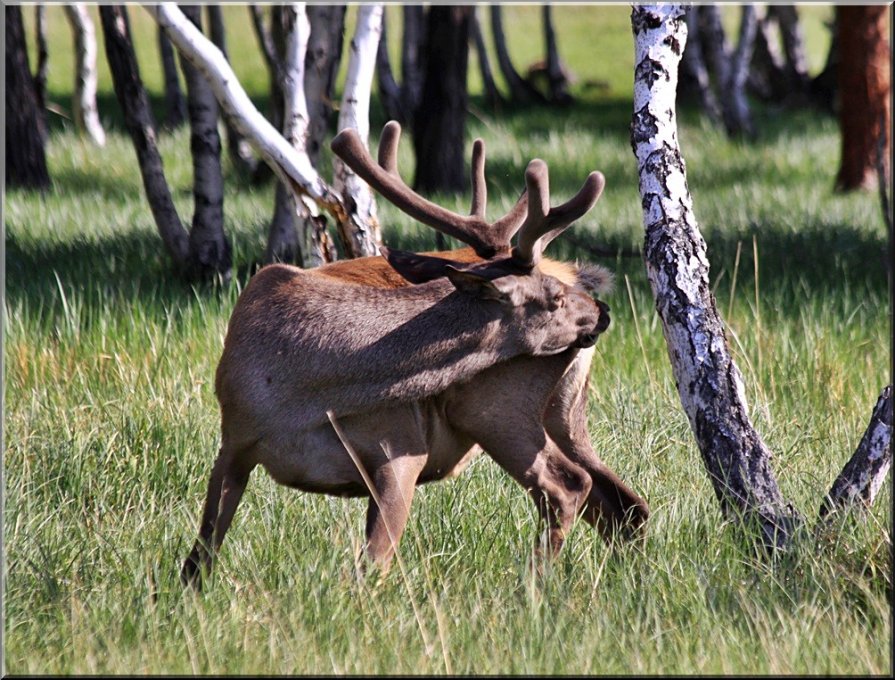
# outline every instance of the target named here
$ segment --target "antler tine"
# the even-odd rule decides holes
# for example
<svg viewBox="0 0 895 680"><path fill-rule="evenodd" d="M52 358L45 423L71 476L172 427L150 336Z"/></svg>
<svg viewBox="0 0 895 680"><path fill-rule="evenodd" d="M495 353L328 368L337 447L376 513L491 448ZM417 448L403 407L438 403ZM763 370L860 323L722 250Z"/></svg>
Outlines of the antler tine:
<svg viewBox="0 0 895 680"><path fill-rule="evenodd" d="M509 248L509 239L501 241L502 234L495 234L485 220L477 215L464 216L452 212L429 201L413 191L404 183L397 171L397 146L401 129L398 123L391 121L384 128L382 137L383 143L379 154L381 165L375 163L355 130L348 128L341 131L331 142L331 149L367 183L400 210L415 219L472 246L480 256L487 259L498 252Z"/></svg>
<svg viewBox="0 0 895 680"><path fill-rule="evenodd" d="M526 183L529 195L529 210L525 221L519 229L519 241L512 255L516 260L527 266L535 266L539 261L542 253L548 244L575 221L591 209L600 196L605 185L605 179L601 172L592 172L585 181L582 187L574 197L557 207L549 209L549 181L546 163L536 158L530 163L526 172Z"/></svg>
<svg viewBox="0 0 895 680"><path fill-rule="evenodd" d="M398 175L397 164L397 150L401 134L401 125L395 121L389 121L383 128L380 140L378 155L378 162L381 167L391 174L396 176Z"/></svg>
<svg viewBox="0 0 895 680"><path fill-rule="evenodd" d="M485 145L483 139L476 139L473 145L471 169L472 201L470 215L485 219L485 210L487 203L487 190L485 178Z"/></svg>

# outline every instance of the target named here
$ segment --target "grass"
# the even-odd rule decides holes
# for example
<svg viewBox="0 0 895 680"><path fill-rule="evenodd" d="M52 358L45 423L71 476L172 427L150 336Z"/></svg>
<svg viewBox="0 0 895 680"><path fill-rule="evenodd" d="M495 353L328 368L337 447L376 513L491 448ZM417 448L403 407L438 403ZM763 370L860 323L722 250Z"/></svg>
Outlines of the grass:
<svg viewBox="0 0 895 680"><path fill-rule="evenodd" d="M44 196L9 190L5 201L4 426L5 671L11 673L238 673L891 674L891 485L887 483L866 518L848 517L826 534L802 537L791 554L773 563L759 559L741 535L723 522L674 388L667 352L640 259L602 258L618 275L612 326L596 348L590 398L590 435L607 464L652 504L649 536L642 549L609 550L584 523L576 524L561 555L542 577L531 574L531 550L538 531L535 510L523 491L484 456L457 480L420 488L400 553L406 571L358 579L353 562L363 536L363 502L296 493L254 474L210 585L200 597L182 593L176 572L194 537L208 473L220 439L212 378L230 311L251 267L262 255L273 190L244 186L228 166L225 211L238 274L227 288L186 286L172 273L144 200L135 158L106 79L101 81L101 109L110 134L106 149L94 149L57 118L47 149L53 188ZM831 190L839 153L836 121L814 112L758 111L758 142L730 142L693 111L684 109L680 132L696 213L708 245L712 280L735 358L744 374L752 419L776 456L772 462L783 493L809 518L857 443L881 387L890 380L886 236L874 194L836 195ZM580 103L567 110L537 108L471 116L468 135L487 139L493 215L516 197L522 164L537 154L548 162L556 201L569 197L591 168L607 174L606 195L575 230L581 243L622 250L640 247L643 235L634 161L628 141L630 50L627 7L559 7L553 12L561 39L579 30L563 52L576 72L615 83L607 94L579 86ZM161 136L165 167L182 218L191 214L191 173L186 130ZM432 247L432 233L380 203L386 241L399 247ZM50 99L69 101L63 38L51 55ZM550 254L591 260L586 250L559 238ZM517 63L526 63L524 33L506 18ZM130 11L142 48L153 43L141 9ZM161 84L150 53L141 60L157 103ZM249 92L263 102L265 76L257 59ZM51 36L67 34L60 7L49 7ZM536 23L536 8L506 8ZM413 155L402 147L401 166L410 177ZM251 39L238 46L233 28L232 50L254 51ZM461 209L468 199L441 197L440 202ZM384 123L377 108L372 128Z"/></svg>

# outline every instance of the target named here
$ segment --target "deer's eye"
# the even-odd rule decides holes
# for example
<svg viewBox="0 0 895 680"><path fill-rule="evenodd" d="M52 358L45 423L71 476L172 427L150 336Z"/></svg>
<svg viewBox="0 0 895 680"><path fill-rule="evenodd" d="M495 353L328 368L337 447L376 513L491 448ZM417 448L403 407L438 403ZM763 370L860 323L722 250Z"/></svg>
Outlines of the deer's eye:
<svg viewBox="0 0 895 680"><path fill-rule="evenodd" d="M564 307L566 299L565 293L561 291L554 295L551 301L551 308L556 309Z"/></svg>

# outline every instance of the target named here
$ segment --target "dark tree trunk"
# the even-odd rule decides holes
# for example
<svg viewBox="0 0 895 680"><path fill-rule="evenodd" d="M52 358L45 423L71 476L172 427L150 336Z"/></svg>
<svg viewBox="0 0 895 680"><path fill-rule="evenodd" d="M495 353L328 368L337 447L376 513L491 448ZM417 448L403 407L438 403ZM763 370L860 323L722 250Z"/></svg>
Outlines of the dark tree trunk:
<svg viewBox="0 0 895 680"><path fill-rule="evenodd" d="M389 55L387 41L387 6L383 6L383 21L381 37L377 52L377 63L376 68L378 89L381 103L386 115L389 120L396 120L403 125L407 123L402 118L402 112L400 102L400 88L394 76Z"/></svg>
<svg viewBox="0 0 895 680"><path fill-rule="evenodd" d="M809 76L804 47L804 42L797 9L794 5L769 5L767 9L768 16L776 19L781 33L785 58L785 72L790 91L797 95L806 94L809 84Z"/></svg>
<svg viewBox="0 0 895 680"><path fill-rule="evenodd" d="M712 89L710 80L703 53L699 20L699 13L700 7L694 5L687 13L686 20L688 28L688 38L682 58L682 70L690 75L690 85L695 92L703 109L713 122L721 122L720 107ZM681 78L678 89L678 95L681 95Z"/></svg>
<svg viewBox="0 0 895 680"><path fill-rule="evenodd" d="M99 7L107 58L113 81L116 96L124 114L125 125L133 141L148 202L164 246L178 268L182 271L186 269L189 253L189 237L176 211L164 173L162 160L156 145L155 127L147 95L141 80L138 66L130 38L126 7L119 5L104 5Z"/></svg>
<svg viewBox="0 0 895 680"><path fill-rule="evenodd" d="M500 70L509 88L511 101L525 103L535 102L542 103L546 102L545 97L539 92L526 80L521 77L512 64L506 44L505 36L502 25L502 8L499 4L490 5L491 15L491 26Z"/></svg>
<svg viewBox="0 0 895 680"><path fill-rule="evenodd" d="M6 10L5 57L6 80L5 87L6 180L9 187L18 186L29 188L44 189L51 185L46 162L41 122L44 116L39 108L35 85L30 69L20 6L9 5Z"/></svg>
<svg viewBox="0 0 895 680"><path fill-rule="evenodd" d="M836 189L843 191L876 187L875 147L880 134L880 121L884 119L886 130L890 128L891 120L889 96L890 90L890 55L885 32L889 14L889 6L840 6L836 8L838 31L839 63L838 81L840 96L840 124L842 143L841 165L836 180Z"/></svg>
<svg viewBox="0 0 895 680"><path fill-rule="evenodd" d="M421 102L414 118L413 133L414 148L417 161L414 189L424 192L460 192L466 189L464 150L467 97L467 81L468 49L472 6L432 6L429 11L426 45L426 71Z"/></svg>
<svg viewBox="0 0 895 680"><path fill-rule="evenodd" d="M819 106L829 113L835 113L835 103L837 95L837 80L839 64L838 45L838 34L836 14L830 25L830 45L824 67L820 73L811 80L809 88L813 101Z"/></svg>
<svg viewBox="0 0 895 680"><path fill-rule="evenodd" d="M546 67L550 100L554 103L565 105L573 103L573 98L568 91L568 79L560 59L552 19L552 9L550 4L543 4L542 9L542 16L545 35L546 55Z"/></svg>
<svg viewBox="0 0 895 680"><path fill-rule="evenodd" d="M276 129L282 130L283 122L284 99L280 83L282 79L277 41L282 45L282 39L275 39L274 33L278 31L277 24L282 16L278 6L271 6L270 30L265 26L263 8L253 4L249 7L255 32L265 60L268 70L270 96L267 118ZM269 180L273 177L273 172L267 163L258 163L252 178L252 184L260 184Z"/></svg>
<svg viewBox="0 0 895 680"><path fill-rule="evenodd" d="M192 275L206 280L220 274L225 280L230 277L231 263L231 248L223 230L223 179L221 165L221 142L217 127L218 107L215 97L205 77L187 59L181 58L181 68L185 75L191 133L190 145L193 163L193 182L194 210L190 236L190 266ZM195 26L201 30L201 6L184 5L180 8Z"/></svg>
<svg viewBox="0 0 895 680"><path fill-rule="evenodd" d="M165 116L163 124L166 128L173 129L178 127L184 123L187 116L186 101L182 93L173 47L162 29L158 27L157 32L158 42L164 77L165 109Z"/></svg>
<svg viewBox="0 0 895 680"><path fill-rule="evenodd" d="M37 67L34 78L38 109L45 115L46 105L46 85L48 70L48 53L46 37L46 8L44 4L40 4L35 7L35 33L37 49Z"/></svg>
<svg viewBox="0 0 895 680"><path fill-rule="evenodd" d="M474 7L473 14L471 21L471 30L479 64L486 102L492 110L498 110L503 104L503 99L495 82L490 62L482 32L478 12L478 7Z"/></svg>
<svg viewBox="0 0 895 680"><path fill-rule="evenodd" d="M430 41L428 27L429 18L421 5L404 5L402 9L403 15L403 25L401 66L402 70L401 104L405 113L406 125L412 125L415 113L419 107L423 93L426 70L426 62L429 52L428 45Z"/></svg>
<svg viewBox="0 0 895 680"><path fill-rule="evenodd" d="M333 102L335 81L339 70L342 50L346 7L335 5L307 5L306 10L311 29L305 60L304 84L309 120L306 149L312 164L316 169L321 149L333 122L334 107Z"/></svg>
<svg viewBox="0 0 895 680"><path fill-rule="evenodd" d="M247 175L253 173L258 163L249 144L228 118L224 115L227 138L227 147L232 163L240 174ZM229 58L226 46L226 30L220 5L211 4L207 6L210 33L212 41L221 51L225 59L229 62Z"/></svg>

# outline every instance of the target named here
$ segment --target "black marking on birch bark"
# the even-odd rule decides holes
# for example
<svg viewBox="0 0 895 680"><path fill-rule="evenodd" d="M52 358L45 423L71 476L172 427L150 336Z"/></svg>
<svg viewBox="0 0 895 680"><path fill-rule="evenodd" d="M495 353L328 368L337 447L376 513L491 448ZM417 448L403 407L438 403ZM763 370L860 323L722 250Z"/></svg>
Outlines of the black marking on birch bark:
<svg viewBox="0 0 895 680"><path fill-rule="evenodd" d="M649 10L642 7L635 6L632 10L632 26L633 34L636 36L648 30L654 30L658 28L662 25L662 19L654 14Z"/></svg>
<svg viewBox="0 0 895 680"><path fill-rule="evenodd" d="M635 70L635 82L645 82L651 90L655 83L661 79L667 82L671 79L670 73L661 62L648 58L644 58L637 66Z"/></svg>
<svg viewBox="0 0 895 680"><path fill-rule="evenodd" d="M681 56L682 53L681 44L677 37L678 30L676 29L673 33L667 36L663 41L664 44L668 45L673 53L677 56Z"/></svg>
<svg viewBox="0 0 895 680"><path fill-rule="evenodd" d="M649 110L648 105L646 105L634 113L631 126L631 140L632 150L636 153L636 149L639 144L646 143L658 134L658 125L655 117Z"/></svg>

